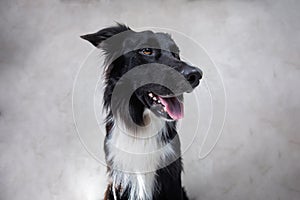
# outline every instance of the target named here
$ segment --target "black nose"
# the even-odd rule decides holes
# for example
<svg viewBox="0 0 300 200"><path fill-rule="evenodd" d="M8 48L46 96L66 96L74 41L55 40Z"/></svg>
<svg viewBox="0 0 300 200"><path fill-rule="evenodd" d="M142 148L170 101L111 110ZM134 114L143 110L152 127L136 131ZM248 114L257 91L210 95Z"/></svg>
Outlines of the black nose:
<svg viewBox="0 0 300 200"><path fill-rule="evenodd" d="M190 66L185 66L182 71L182 73L188 82L191 84L192 88L194 88L198 86L201 78L202 78L203 73L199 68Z"/></svg>

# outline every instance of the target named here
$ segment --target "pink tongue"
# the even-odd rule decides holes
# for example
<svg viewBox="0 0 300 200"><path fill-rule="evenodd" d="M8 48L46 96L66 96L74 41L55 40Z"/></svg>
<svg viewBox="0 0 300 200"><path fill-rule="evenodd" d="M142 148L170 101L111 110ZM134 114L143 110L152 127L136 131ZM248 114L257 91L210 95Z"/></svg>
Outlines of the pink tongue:
<svg viewBox="0 0 300 200"><path fill-rule="evenodd" d="M158 96L163 105L166 107L166 110L169 115L172 119L177 120L183 118L184 113L183 108L183 103L182 103L175 97L165 98L161 98L163 97Z"/></svg>

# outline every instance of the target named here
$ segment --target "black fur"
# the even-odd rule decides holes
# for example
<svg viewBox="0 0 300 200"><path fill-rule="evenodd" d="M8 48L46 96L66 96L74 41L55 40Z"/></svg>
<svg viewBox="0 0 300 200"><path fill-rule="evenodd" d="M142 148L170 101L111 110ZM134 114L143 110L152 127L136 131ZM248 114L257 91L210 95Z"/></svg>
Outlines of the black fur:
<svg viewBox="0 0 300 200"><path fill-rule="evenodd" d="M107 112L106 121L106 141L113 135L114 118L116 114L126 123L131 120L142 127L145 123L143 118L143 114L146 108L152 108L146 95L149 90L154 92L159 95L174 95L175 92L159 84L147 84L135 89L135 86L139 84L137 80L130 80L122 82L125 88L133 88L134 92L131 97L129 103L129 116L124 114L124 108L128 106L124 100L126 89L118 93L117 107L118 113L113 113L111 106L112 94L117 83L125 73L137 66L150 63L168 66L182 74L186 81L190 83L191 88L195 88L202 77L202 72L197 68L191 66L180 60L179 49L176 44L168 34L162 33L154 33L150 31L136 32L126 26L121 24L115 26L103 29L95 33L81 36L83 39L87 40L103 51L106 57L105 70L104 108ZM156 189L154 190L153 199L188 200L186 193L182 187L181 182L182 162L180 156L180 142L177 136L176 127L176 120L165 120L165 131L161 136L161 140L172 143L174 149L179 158L167 166L156 171ZM116 188L117 199L123 200L127 200L131 187L126 188L122 188L123 192L120 192L120 188ZM173 81L178 90L176 94L178 98L182 98L183 92L191 92L181 86L185 84L181 81ZM105 196L105 200L114 200L112 189L112 185L108 185ZM163 72L157 75L160 79L172 80L172 75ZM107 160L108 168L108 174L110 175L113 160ZM151 51L151 56L142 55L140 51L145 51L145 49ZM109 155L109 150L105 144L104 150L106 155ZM144 73L151 74L151 68L147 68ZM136 74L136 76L142 76L142 74Z"/></svg>

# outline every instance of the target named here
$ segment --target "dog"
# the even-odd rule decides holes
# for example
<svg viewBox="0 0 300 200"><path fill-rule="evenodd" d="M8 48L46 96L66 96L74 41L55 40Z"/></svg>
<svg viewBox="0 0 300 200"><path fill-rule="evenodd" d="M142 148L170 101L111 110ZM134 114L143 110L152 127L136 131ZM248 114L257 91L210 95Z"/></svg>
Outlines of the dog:
<svg viewBox="0 0 300 200"><path fill-rule="evenodd" d="M104 66L104 86L103 107L106 114L105 126L106 132L104 147L109 182L104 196L104 200L188 200L187 194L181 184L181 173L183 169L180 148L180 143L176 128L176 122L183 117L184 110L183 101L183 93L190 92L199 85L203 72L198 68L190 65L180 59L179 48L169 34L159 32L145 31L137 32L125 25L117 23L117 24L94 33L80 36L102 51L105 57Z"/></svg>

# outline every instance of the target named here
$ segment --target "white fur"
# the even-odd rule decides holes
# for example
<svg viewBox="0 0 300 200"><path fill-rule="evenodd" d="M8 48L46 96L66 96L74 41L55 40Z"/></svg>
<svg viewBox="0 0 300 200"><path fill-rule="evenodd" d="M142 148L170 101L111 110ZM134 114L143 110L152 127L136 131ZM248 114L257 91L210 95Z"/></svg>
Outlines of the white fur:
<svg viewBox="0 0 300 200"><path fill-rule="evenodd" d="M139 127L129 133L124 123L120 120L116 120L114 129L111 134L111 138L107 141L109 155L107 155L107 161L113 161L113 166L110 166L112 171L112 180L111 180L116 187L120 186L125 189L129 185L131 188L129 199L132 200L151 200L153 191L155 188L155 172L159 166L164 166L163 162L167 160L166 158L175 154L175 152L169 143L165 143L161 140L161 136L164 132L165 122L161 119L157 117L151 112L148 109L144 114L145 117L149 117L150 121L146 127Z"/></svg>

